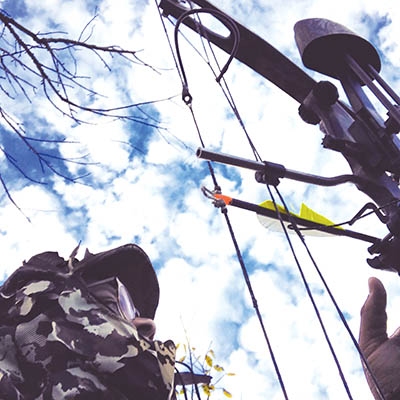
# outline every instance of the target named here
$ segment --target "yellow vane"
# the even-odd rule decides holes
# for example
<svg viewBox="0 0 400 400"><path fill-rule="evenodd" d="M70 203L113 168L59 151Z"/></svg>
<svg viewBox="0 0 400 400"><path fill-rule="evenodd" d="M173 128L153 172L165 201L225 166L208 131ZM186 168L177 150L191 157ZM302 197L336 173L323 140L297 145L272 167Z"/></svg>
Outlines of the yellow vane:
<svg viewBox="0 0 400 400"><path fill-rule="evenodd" d="M290 215L308 221L314 222L324 226L331 226L335 224L332 221L320 214L316 212L303 203L302 202L299 215L290 211ZM281 232L282 228L279 219L257 214L257 217L262 225L266 228L273 231L277 231ZM287 214L287 213L284 207L278 204L275 206L271 200L267 200L258 205L262 207L272 210L278 209L279 212L283 214ZM327 236L331 235L330 233L314 230L308 229L303 231L304 234L311 236ZM297 222L300 228L304 227L301 222ZM287 228L289 223L285 221L284 223ZM338 227L334 227L337 229L342 229L344 228Z"/></svg>

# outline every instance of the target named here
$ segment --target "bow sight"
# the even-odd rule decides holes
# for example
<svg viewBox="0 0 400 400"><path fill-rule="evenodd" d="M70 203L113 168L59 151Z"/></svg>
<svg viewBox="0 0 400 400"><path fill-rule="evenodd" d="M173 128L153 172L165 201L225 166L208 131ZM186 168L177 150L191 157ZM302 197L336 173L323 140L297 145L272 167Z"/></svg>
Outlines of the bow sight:
<svg viewBox="0 0 400 400"><path fill-rule="evenodd" d="M299 114L305 122L319 125L324 135L322 144L326 148L340 152L346 159L353 173L338 180L337 185L343 181L353 182L359 190L368 195L376 204L365 208L373 208L390 232L383 238L378 240L367 250L376 257L367 261L374 268L400 272L400 192L399 188L400 166L400 141L396 135L400 130L400 98L379 75L381 64L378 52L370 43L340 24L324 19L308 19L300 21L294 26L296 43L305 66L316 71L339 80L350 104L343 103L339 98L337 88L329 81L317 82L267 42L222 12L205 0L190 1L201 10L209 12L230 30L230 34L225 37L204 26L194 17L193 8L184 7L188 2L174 0L161 0L160 6L164 14L172 16L263 76L300 103ZM260 164L256 175L258 181L277 184L286 171L283 166L275 165L271 168L272 163ZM225 155L219 156L211 152L198 151L198 155L208 159L248 167L247 161ZM367 87L387 111L386 120L380 116L363 90ZM333 178L311 176L310 183L319 184ZM291 179L301 178L308 175L291 171ZM226 19L235 25L235 33L226 25ZM272 176L274 168L280 172L280 177Z"/></svg>

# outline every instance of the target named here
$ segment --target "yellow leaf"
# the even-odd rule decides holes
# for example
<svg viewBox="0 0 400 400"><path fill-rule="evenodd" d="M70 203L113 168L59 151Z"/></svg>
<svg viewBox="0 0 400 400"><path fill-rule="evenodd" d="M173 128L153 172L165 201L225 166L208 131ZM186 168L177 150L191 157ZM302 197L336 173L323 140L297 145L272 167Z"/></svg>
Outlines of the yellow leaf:
<svg viewBox="0 0 400 400"><path fill-rule="evenodd" d="M185 354L184 356L179 359L179 362L183 362L185 360L186 356Z"/></svg>
<svg viewBox="0 0 400 400"><path fill-rule="evenodd" d="M237 374L230 372L225 375L229 376L234 376Z"/></svg>
<svg viewBox="0 0 400 400"><path fill-rule="evenodd" d="M231 398L232 398L232 394L226 390L224 389L223 388L223 393L226 397Z"/></svg>
<svg viewBox="0 0 400 400"><path fill-rule="evenodd" d="M203 384L202 387L203 390L206 395L209 396L211 395L211 392L215 390L215 386L211 384L207 385L208 384Z"/></svg>
<svg viewBox="0 0 400 400"><path fill-rule="evenodd" d="M205 358L205 360L208 366L212 367L213 363L213 362L212 358L208 355L206 355Z"/></svg>
<svg viewBox="0 0 400 400"><path fill-rule="evenodd" d="M208 354L209 354L214 358L215 358L215 354L213 350L211 348L208 352Z"/></svg>
<svg viewBox="0 0 400 400"><path fill-rule="evenodd" d="M202 385L203 390L206 395L209 396L210 396L211 392L209 386L207 385Z"/></svg>
<svg viewBox="0 0 400 400"><path fill-rule="evenodd" d="M222 366L218 365L214 365L214 369L219 372L225 371L224 370L224 368Z"/></svg>

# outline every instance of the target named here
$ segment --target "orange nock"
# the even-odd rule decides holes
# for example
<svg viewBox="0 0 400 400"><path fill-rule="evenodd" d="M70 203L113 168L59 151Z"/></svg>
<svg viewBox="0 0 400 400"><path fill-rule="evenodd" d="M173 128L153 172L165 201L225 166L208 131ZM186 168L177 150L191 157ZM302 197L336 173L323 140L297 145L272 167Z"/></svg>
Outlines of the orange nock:
<svg viewBox="0 0 400 400"><path fill-rule="evenodd" d="M214 194L214 197L219 200L222 200L225 204L226 205L232 204L231 203L233 199L231 197L220 194Z"/></svg>

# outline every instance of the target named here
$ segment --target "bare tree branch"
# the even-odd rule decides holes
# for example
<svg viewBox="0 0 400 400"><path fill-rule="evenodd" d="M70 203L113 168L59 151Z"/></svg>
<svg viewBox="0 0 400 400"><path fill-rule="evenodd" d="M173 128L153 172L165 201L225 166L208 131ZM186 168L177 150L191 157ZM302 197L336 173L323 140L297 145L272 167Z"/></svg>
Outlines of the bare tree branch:
<svg viewBox="0 0 400 400"><path fill-rule="evenodd" d="M35 33L0 9L0 91L11 101L26 101L31 104L34 96L41 92L54 108L58 112L79 124L88 122L83 115L88 113L99 116L130 121L161 129L158 121L146 114L143 107L157 101L148 101L100 107L93 106L100 98L105 102L106 97L91 88L88 77L79 74L78 50L91 52L107 70L111 71L115 57L119 57L122 61L138 64L142 66L152 68L138 57L136 51L125 49L115 45L100 45L88 42L93 32L92 24L97 14L87 23L76 40L66 37L63 32ZM70 143L64 139L40 137L27 134L23 123L14 118L12 112L6 110L4 102L0 106L0 140L6 134L13 134L26 150L35 157L43 174L47 171L72 183L86 176L73 177L62 171L59 166L64 163L74 163L83 167L90 165L86 158L63 158L57 151L59 145ZM0 143L0 150L6 163L30 182L43 184L43 180L37 178L18 162L17 156L11 153ZM0 183L10 201L17 206L12 198L4 174L0 173ZM134 115L132 110L136 108L141 116ZM158 101L170 100L166 98ZM1 132L1 125L5 132ZM47 148L44 152L43 145Z"/></svg>
<svg viewBox="0 0 400 400"><path fill-rule="evenodd" d="M8 187L5 182L1 174L0 175L0 182L3 188L6 195L12 204L24 215L28 222L32 222L31 221L28 216L26 216L22 210L15 201L13 197L11 195L9 191Z"/></svg>

